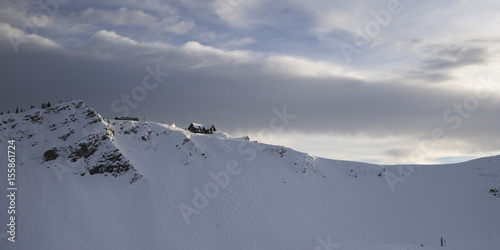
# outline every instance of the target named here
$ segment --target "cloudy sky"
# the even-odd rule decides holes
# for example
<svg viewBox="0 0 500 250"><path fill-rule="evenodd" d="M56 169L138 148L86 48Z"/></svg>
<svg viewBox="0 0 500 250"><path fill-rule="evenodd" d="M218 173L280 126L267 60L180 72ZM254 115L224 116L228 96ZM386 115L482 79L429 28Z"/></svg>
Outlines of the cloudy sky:
<svg viewBox="0 0 500 250"><path fill-rule="evenodd" d="M132 1L124 0L93 1L47 0L38 1L4 0L0 2L0 110L4 111L47 101L81 99L105 117L129 115L186 127L192 122L213 123L220 130L235 136L249 135L252 140L283 145L318 156L383 164L456 162L482 156L500 154L500 32L500 2L492 0L472 1L351 0L347 1L325 0L279 0L273 1L251 0L163 0Z"/></svg>

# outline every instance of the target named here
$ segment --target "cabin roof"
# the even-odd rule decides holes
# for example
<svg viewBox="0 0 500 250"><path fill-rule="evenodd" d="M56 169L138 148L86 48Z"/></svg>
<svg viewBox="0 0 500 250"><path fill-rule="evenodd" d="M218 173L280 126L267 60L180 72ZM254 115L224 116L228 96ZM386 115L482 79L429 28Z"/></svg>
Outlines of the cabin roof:
<svg viewBox="0 0 500 250"><path fill-rule="evenodd" d="M191 123L193 126L198 127L205 127L203 124L199 123Z"/></svg>

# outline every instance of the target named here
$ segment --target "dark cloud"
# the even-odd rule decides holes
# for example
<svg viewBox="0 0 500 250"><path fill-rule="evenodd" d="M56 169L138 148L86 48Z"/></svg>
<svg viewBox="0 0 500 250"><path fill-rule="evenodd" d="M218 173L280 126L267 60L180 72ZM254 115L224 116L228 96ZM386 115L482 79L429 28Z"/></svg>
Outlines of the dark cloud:
<svg viewBox="0 0 500 250"><path fill-rule="evenodd" d="M268 127L275 107L282 112L285 105L288 113L298 115L289 129L304 133L364 134L377 137L412 134L426 135L436 127L449 128L455 122L445 122L442 115L455 104L462 104L471 93L464 91L452 91L396 82L368 81L345 77L322 79L311 77L291 77L283 78L268 74L257 69L240 70L231 74L214 74L224 70L216 66L199 70L189 70L164 67L160 61L161 70L170 73L157 88L146 93L147 98L137 103L137 108L129 108L131 115L184 126L193 121L206 121L215 123L222 129L229 132L240 130L254 131ZM130 95L134 88L141 85L144 76L148 74L147 65L155 69L155 64L137 63L136 58L125 56L119 60L104 60L82 56L46 53L11 54L2 61L0 80L5 83L1 94L2 109L12 108L20 103L27 106L49 100L82 99L106 117L123 115L112 110L111 105L114 100L121 100L122 94ZM485 99L470 120L463 119L465 125L455 135L461 137L487 139L500 122L498 114L500 103ZM120 106L127 106L124 102L120 101Z"/></svg>
<svg viewBox="0 0 500 250"><path fill-rule="evenodd" d="M164 4L159 1L150 1L148 7L132 1L99 3L90 1L66 6L56 15L50 17L53 22L27 36L22 29L21 15L29 15L32 5L8 4L16 14L0 17L0 78L3 87L0 93L0 110L14 109L18 106L26 108L43 102L73 99L81 99L106 117L120 116L126 109L131 116L172 123L184 128L191 122L201 121L216 124L218 129L232 133L255 133L263 128L267 128L277 109L297 116L286 130L304 135L326 134L330 135L363 136L373 139L392 137L402 137L423 140L429 139L436 128L442 129L449 138L442 143L449 143L448 148L466 149L470 152L493 152L499 150L499 140L493 138L500 123L500 104L497 92L480 101L474 89L459 87L463 82L461 69L466 66L493 67L492 51L496 51L495 39L480 39L429 45L429 38L417 34L408 37L418 37L406 43L395 40L386 42L382 32L377 42L399 44L390 51L383 49L389 46L376 45L368 48L355 55L359 62L351 65L337 59L341 54L336 45L350 36L347 27L328 15L329 11L307 8L295 10L301 3L283 6L275 5L260 14L256 6L265 5L262 1L255 5L244 4L229 16L223 17L216 13L213 5L206 3L194 7L195 0ZM381 153L394 157L402 157L413 151L414 145L395 145ZM151 81L162 79L154 89L146 89L143 80L158 66L161 72L169 72L168 76L150 76ZM20 44L18 53L14 52L9 35L27 39L27 43ZM362 7L352 11L370 18L370 7L357 2ZM465 117L458 111L457 105L463 107L477 104ZM334 41L335 52L324 50L324 42ZM134 95L142 97L131 105L123 99ZM200 37L220 47L209 46L196 41ZM343 22L353 17L345 12L339 20ZM343 5L331 13L341 12L347 7ZM225 22L229 20L240 21L234 25ZM330 28L324 27L325 23L336 24ZM352 23L364 24L361 18ZM207 10L203 15L195 15L202 10ZM249 28L244 24L257 24ZM267 25L272 19L278 22ZM334 3L324 7L336 7Z"/></svg>
<svg viewBox="0 0 500 250"><path fill-rule="evenodd" d="M426 60L421 63L421 65L424 69L431 70L436 70L451 69L465 66L470 65L486 63L488 54L485 48L477 47L471 47L463 45L455 45L453 46L432 46L428 49L433 50L428 56L433 59Z"/></svg>

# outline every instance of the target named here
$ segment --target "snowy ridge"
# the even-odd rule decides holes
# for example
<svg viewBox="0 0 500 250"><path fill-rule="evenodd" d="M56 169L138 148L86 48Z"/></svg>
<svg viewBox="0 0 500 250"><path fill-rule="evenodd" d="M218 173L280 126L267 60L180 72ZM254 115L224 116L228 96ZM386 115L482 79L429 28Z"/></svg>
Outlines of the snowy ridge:
<svg viewBox="0 0 500 250"><path fill-rule="evenodd" d="M145 121L106 120L81 101L72 101L44 109L34 109L18 114L0 115L1 146L11 139L16 139L18 191L18 232L15 244L0 238L0 249L7 243L7 249L375 249L439 249L441 236L447 240L447 249L497 249L500 244L500 219L497 215L500 207L500 156L488 157L458 164L427 166L384 166L319 158L284 147L256 143L245 137L235 139L224 133L194 134L167 124ZM0 216L0 224L8 224L6 213ZM8 204L7 196L0 195L0 204ZM6 156L0 155L1 162L6 162Z"/></svg>

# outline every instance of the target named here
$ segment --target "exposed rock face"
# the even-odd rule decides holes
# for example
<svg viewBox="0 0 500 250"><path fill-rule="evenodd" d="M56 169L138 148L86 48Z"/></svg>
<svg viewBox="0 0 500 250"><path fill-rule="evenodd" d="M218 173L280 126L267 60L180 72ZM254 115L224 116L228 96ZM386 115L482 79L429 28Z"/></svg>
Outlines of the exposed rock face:
<svg viewBox="0 0 500 250"><path fill-rule="evenodd" d="M57 166L65 171L84 176L87 172L91 175L98 174L115 176L128 175L130 184L142 178L130 162L113 143L114 130L111 124L107 123L99 114L92 109L87 107L82 101L78 100L59 104L45 109L33 109L17 114L7 114L0 117L0 130L4 136L0 140L14 139L19 143L33 147L33 152L41 152L31 156L41 159L41 164L49 168Z"/></svg>

